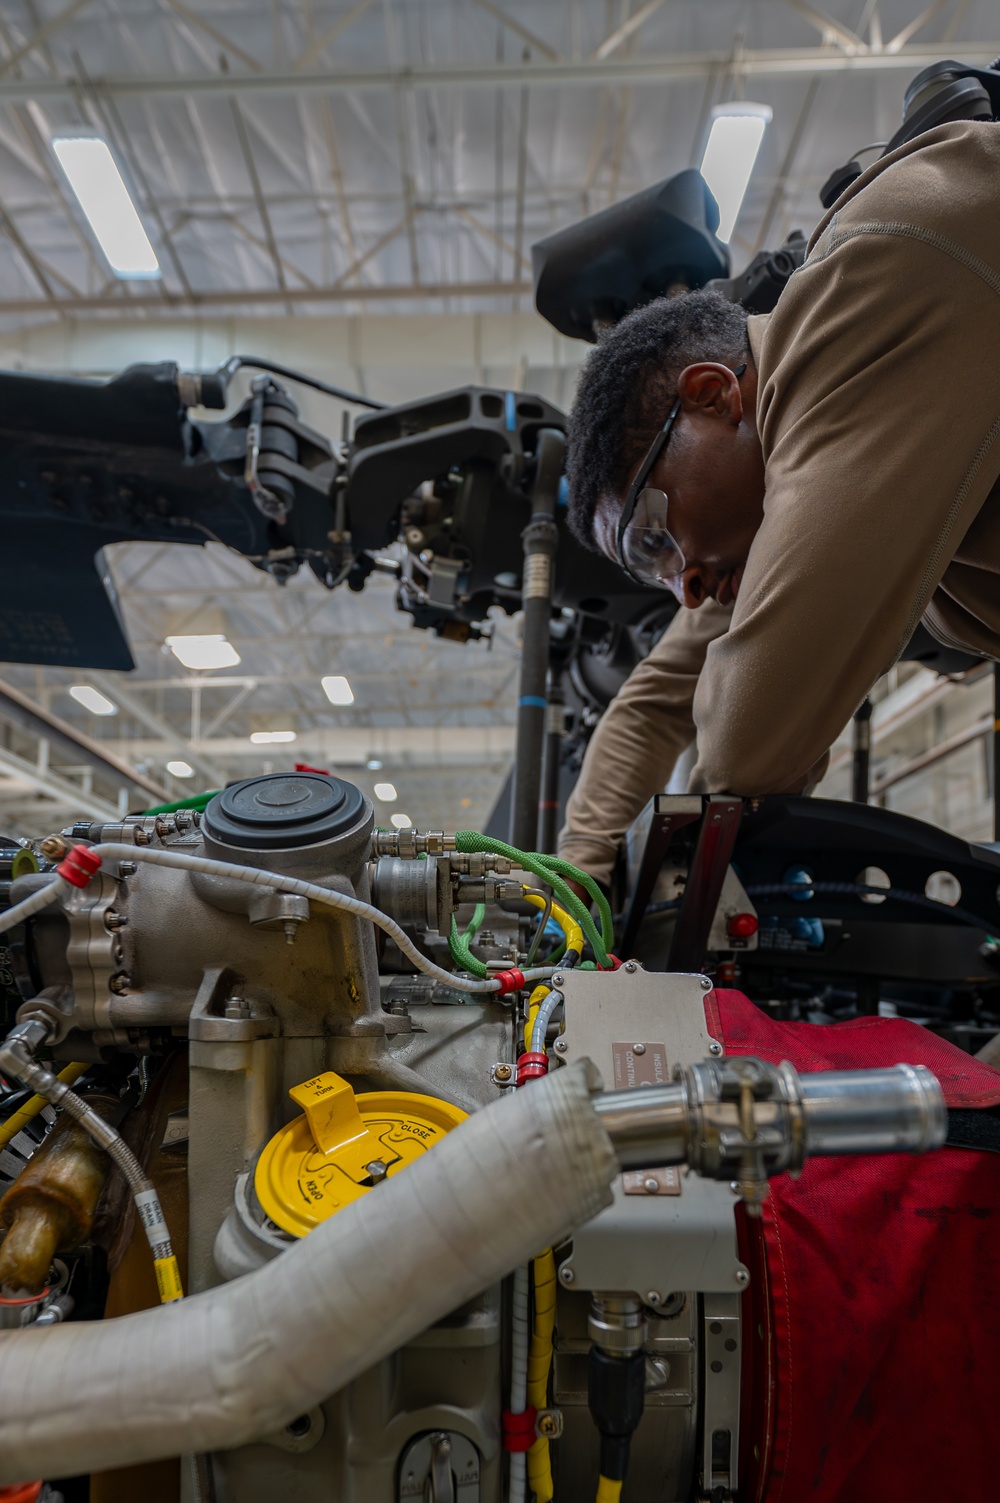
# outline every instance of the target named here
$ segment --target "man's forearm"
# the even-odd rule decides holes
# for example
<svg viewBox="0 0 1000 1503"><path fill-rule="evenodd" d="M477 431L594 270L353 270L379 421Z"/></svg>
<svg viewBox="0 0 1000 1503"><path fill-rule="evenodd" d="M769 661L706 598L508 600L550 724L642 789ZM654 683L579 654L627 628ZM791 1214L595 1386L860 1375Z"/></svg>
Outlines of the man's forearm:
<svg viewBox="0 0 1000 1503"><path fill-rule="evenodd" d="M665 787L678 757L695 740L691 704L708 645L727 629L731 612L711 602L697 611L682 611L645 661L636 668L600 722L586 754L579 781L567 805L566 820L559 842L560 854L604 883L610 880L617 852L626 831L651 797Z"/></svg>

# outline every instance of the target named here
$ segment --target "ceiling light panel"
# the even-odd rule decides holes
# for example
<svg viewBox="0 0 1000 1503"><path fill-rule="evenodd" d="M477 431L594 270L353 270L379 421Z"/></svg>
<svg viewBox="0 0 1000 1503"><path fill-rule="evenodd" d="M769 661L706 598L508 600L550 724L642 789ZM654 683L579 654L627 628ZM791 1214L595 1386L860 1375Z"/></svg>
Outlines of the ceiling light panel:
<svg viewBox="0 0 1000 1503"><path fill-rule="evenodd" d="M113 272L122 279L157 279L161 274L157 258L117 165L106 142L95 136L53 137L52 147L73 192Z"/></svg>
<svg viewBox="0 0 1000 1503"><path fill-rule="evenodd" d="M241 662L240 655L223 634L191 635L167 636L165 640L169 649L182 665L189 669L203 671L234 666Z"/></svg>
<svg viewBox="0 0 1000 1503"><path fill-rule="evenodd" d="M274 730L272 731L260 731L251 733L250 738L251 743L257 745L277 744L294 742L297 738L297 733L293 730Z"/></svg>
<svg viewBox="0 0 1000 1503"><path fill-rule="evenodd" d="M333 705L342 706L351 705L354 701L354 695L346 676L328 676L321 679L321 685L327 698Z"/></svg>
<svg viewBox="0 0 1000 1503"><path fill-rule="evenodd" d="M173 777L181 779L187 779L194 776L194 770L187 762L180 760L173 760L166 763L166 769Z"/></svg>
<svg viewBox="0 0 1000 1503"><path fill-rule="evenodd" d="M409 816L404 813L393 813L390 818L393 826L399 830L412 828L412 822Z"/></svg>
<svg viewBox="0 0 1000 1503"><path fill-rule="evenodd" d="M774 114L769 106L741 101L717 106L712 110L713 122L700 169L719 207L720 221L717 233L720 240L728 243L734 231L766 128Z"/></svg>
<svg viewBox="0 0 1000 1503"><path fill-rule="evenodd" d="M112 716L118 714L118 708L109 698L91 685L72 685L68 692L73 699L93 714L101 716Z"/></svg>
<svg viewBox="0 0 1000 1503"><path fill-rule="evenodd" d="M393 802L397 800L398 795L394 784L390 782L379 782L374 784L374 792L376 797L382 802Z"/></svg>

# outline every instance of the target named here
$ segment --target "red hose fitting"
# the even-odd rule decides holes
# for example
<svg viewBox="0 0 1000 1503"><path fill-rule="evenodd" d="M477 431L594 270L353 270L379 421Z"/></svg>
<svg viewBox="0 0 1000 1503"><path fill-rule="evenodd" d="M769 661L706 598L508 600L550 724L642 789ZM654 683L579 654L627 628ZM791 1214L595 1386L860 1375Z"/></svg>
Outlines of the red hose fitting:
<svg viewBox="0 0 1000 1503"><path fill-rule="evenodd" d="M523 989L525 985L525 978L522 971L517 968L497 973L493 979L499 983L497 994L502 996Z"/></svg>
<svg viewBox="0 0 1000 1503"><path fill-rule="evenodd" d="M548 1062L547 1055L543 1052L537 1052L527 1051L520 1056L517 1064L516 1085L520 1086L527 1080L543 1076L548 1073Z"/></svg>
<svg viewBox="0 0 1000 1503"><path fill-rule="evenodd" d="M622 966L623 962L615 955L609 952L608 957L610 962L610 966L597 966L600 971L616 971Z"/></svg>
<svg viewBox="0 0 1000 1503"><path fill-rule="evenodd" d="M516 1414L509 1410L502 1411L502 1434L503 1448L509 1452L528 1452L536 1440L536 1424L537 1410L530 1406L524 1411Z"/></svg>
<svg viewBox="0 0 1000 1503"><path fill-rule="evenodd" d="M90 847L81 843L73 846L56 869L58 875L73 886L81 889L87 886L93 877L101 869L101 857Z"/></svg>
<svg viewBox="0 0 1000 1503"><path fill-rule="evenodd" d="M0 1503L35 1503L41 1493L44 1484L40 1481L0 1487Z"/></svg>

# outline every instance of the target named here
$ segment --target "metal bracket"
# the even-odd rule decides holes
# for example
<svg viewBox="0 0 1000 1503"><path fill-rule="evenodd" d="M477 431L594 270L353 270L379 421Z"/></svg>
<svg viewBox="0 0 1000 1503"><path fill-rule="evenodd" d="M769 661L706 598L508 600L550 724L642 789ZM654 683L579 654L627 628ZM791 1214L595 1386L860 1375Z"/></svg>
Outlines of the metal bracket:
<svg viewBox="0 0 1000 1503"><path fill-rule="evenodd" d="M205 970L189 1016L188 1035L190 1040L205 1042L241 1042L278 1036L279 1023L272 1012L251 999L242 999L245 1010L238 1016L232 1016L234 1009L227 1013L227 1000L242 983L236 972L227 967L212 967Z"/></svg>
<svg viewBox="0 0 1000 1503"><path fill-rule="evenodd" d="M742 800L711 794L707 799L666 968L671 971L696 971L703 964L710 931L719 902L742 815Z"/></svg>
<svg viewBox="0 0 1000 1503"><path fill-rule="evenodd" d="M738 1468L741 1374L741 1311L739 1295L705 1294L703 1298L703 1432L702 1487L704 1496L715 1498L720 1488L726 1496L734 1491L738 1484Z"/></svg>

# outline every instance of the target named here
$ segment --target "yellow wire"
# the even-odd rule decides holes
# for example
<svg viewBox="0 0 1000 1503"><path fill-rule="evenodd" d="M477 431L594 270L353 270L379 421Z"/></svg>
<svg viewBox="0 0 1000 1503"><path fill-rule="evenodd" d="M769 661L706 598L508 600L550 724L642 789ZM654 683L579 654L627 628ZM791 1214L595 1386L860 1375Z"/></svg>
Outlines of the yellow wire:
<svg viewBox="0 0 1000 1503"><path fill-rule="evenodd" d="M599 1479L596 1497L596 1503L619 1503L623 1484L621 1480L613 1480L601 1475Z"/></svg>
<svg viewBox="0 0 1000 1503"><path fill-rule="evenodd" d="M566 950L579 954L583 951L584 941L583 930L570 913L559 905L553 903L551 916L563 931L566 941ZM533 989L529 1000L524 1027L524 1046L526 1050L531 1050L531 1036L536 1016L541 1002L551 989L546 983ZM535 893L524 893L527 902L541 911L546 907L546 900Z"/></svg>
<svg viewBox="0 0 1000 1503"><path fill-rule="evenodd" d="M547 1249L534 1259L533 1268L534 1286L534 1317L529 1350L527 1374L527 1403L538 1411L548 1407L548 1385L552 1359L556 1301L556 1273L554 1256L551 1249ZM527 1471L529 1486L535 1497L535 1503L550 1503L554 1495L550 1459L549 1440L539 1436L527 1453Z"/></svg>
<svg viewBox="0 0 1000 1503"><path fill-rule="evenodd" d="M48 1103L45 1097L35 1094L9 1118L0 1128L0 1148L8 1144L17 1133L39 1114ZM79 1077L83 1075L88 1067L86 1063L72 1063L59 1072L58 1079L66 1085L72 1085Z"/></svg>

